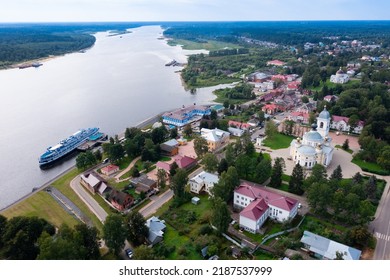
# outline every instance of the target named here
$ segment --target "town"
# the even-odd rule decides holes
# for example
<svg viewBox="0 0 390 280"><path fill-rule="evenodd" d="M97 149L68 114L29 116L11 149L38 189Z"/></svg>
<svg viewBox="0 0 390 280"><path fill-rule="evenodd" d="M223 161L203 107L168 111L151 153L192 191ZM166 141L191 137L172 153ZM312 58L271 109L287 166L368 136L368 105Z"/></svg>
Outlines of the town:
<svg viewBox="0 0 390 280"><path fill-rule="evenodd" d="M1 213L0 220L6 229L1 240L5 245L2 253L9 258L34 259L203 259L286 259L329 259L359 260L379 257L390 237L378 209L389 210L389 201L381 199L390 184L389 113L390 50L380 43L336 36L323 37L324 42L306 42L298 47L240 36L240 49L232 51L222 50L191 56L181 75L189 89L207 84L233 82L233 86L216 91L216 104L184 104L181 108L161 114L158 121L144 127L129 127L120 135L114 135L100 147L80 154L76 160L76 167L64 177L30 198L50 201L51 213L35 218L14 218L24 211L31 214L31 209L14 207ZM44 234L35 236L41 248L38 256L35 250L12 251L13 219L21 219L20 223L37 223ZM80 248L70 254L61 247L61 243ZM68 236L85 236L89 245ZM252 61L259 53L268 54L252 65Z"/></svg>

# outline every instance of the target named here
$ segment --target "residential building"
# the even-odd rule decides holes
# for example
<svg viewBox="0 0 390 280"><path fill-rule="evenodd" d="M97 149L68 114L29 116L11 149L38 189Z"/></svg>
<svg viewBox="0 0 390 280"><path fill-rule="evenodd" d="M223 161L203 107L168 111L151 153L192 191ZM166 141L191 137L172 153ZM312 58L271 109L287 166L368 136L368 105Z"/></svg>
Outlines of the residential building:
<svg viewBox="0 0 390 280"><path fill-rule="evenodd" d="M153 216L146 221L146 226L147 226L149 230L147 239L149 243L149 244L154 245L162 241L166 228L165 221Z"/></svg>
<svg viewBox="0 0 390 280"><path fill-rule="evenodd" d="M258 232L261 227L268 218L272 219L279 222L285 222L295 217L298 211L298 200L284 196L265 188L265 187L251 183L244 183L234 190L234 201L233 205L235 209L241 210L239 219L240 219L239 223L240 227L252 233Z"/></svg>
<svg viewBox="0 0 390 280"><path fill-rule="evenodd" d="M197 165L197 160L193 158L186 156L177 155L173 157L174 162L175 161L179 168L185 169L188 170ZM158 161L156 164L157 171L158 169L162 169L164 170L169 174L173 161L168 163L169 162Z"/></svg>
<svg viewBox="0 0 390 280"><path fill-rule="evenodd" d="M284 66L286 63L282 61L278 60L271 60L273 61L268 61L267 64L267 66Z"/></svg>
<svg viewBox="0 0 390 280"><path fill-rule="evenodd" d="M262 83L270 79L271 77L271 76L265 73L260 72L256 72L254 73L249 75L247 79L248 79L249 82Z"/></svg>
<svg viewBox="0 0 390 280"><path fill-rule="evenodd" d="M119 167L115 165L111 164L109 165L108 165L102 168L101 169L102 174L107 175L105 176L109 176L119 171Z"/></svg>
<svg viewBox="0 0 390 280"><path fill-rule="evenodd" d="M349 124L349 119L348 117L338 116L334 116L336 115L332 116L331 128L340 131L345 132L352 132L353 133L360 134L364 126L364 122L360 120L357 123L355 127L351 131L351 127Z"/></svg>
<svg viewBox="0 0 390 280"><path fill-rule="evenodd" d="M146 174L143 174L138 177L130 179L130 183L135 187L135 192L138 194L142 193L142 192L146 194L146 195L150 195L154 194L156 189L157 189L157 182L149 178Z"/></svg>
<svg viewBox="0 0 390 280"><path fill-rule="evenodd" d="M228 130L230 134L234 136L241 137L245 132L244 130L237 128L232 127L228 127Z"/></svg>
<svg viewBox="0 0 390 280"><path fill-rule="evenodd" d="M210 129L202 128L201 131L201 137L202 137L207 141L208 145L208 150L210 151L214 151L222 147L227 144L228 144L230 137L230 133L216 128L214 129Z"/></svg>
<svg viewBox="0 0 390 280"><path fill-rule="evenodd" d="M337 258L337 253L342 254L342 258L345 260L359 260L362 252L359 250L340 243L334 241L319 235L313 233L308 231L304 231L303 235L300 241L303 245L305 249L312 253L317 258L325 260L333 260Z"/></svg>
<svg viewBox="0 0 390 280"><path fill-rule="evenodd" d="M333 155L334 149L332 145L332 139L328 136L329 132L331 119L330 115L325 106L323 111L319 115L317 119L317 124L312 124L312 130L304 134L302 141L299 137L293 140L290 145L290 155L296 164L299 164L303 167L310 169L317 163L325 166L326 167L330 165Z"/></svg>
<svg viewBox="0 0 390 280"><path fill-rule="evenodd" d="M127 209L131 206L132 206L134 202L134 198L129 194L113 189L110 194L108 198L109 201L112 205L114 207L118 210L121 211L123 211Z"/></svg>
<svg viewBox="0 0 390 280"><path fill-rule="evenodd" d="M211 115L211 110L208 106L193 105L188 107L184 107L175 111L165 113L162 115L163 123L170 125L173 125L178 127L182 127L192 122L199 120L205 115Z"/></svg>
<svg viewBox="0 0 390 280"><path fill-rule="evenodd" d="M249 123L244 123L232 120L229 120L228 125L230 127L238 128L244 130L249 130L251 126L251 125L247 124Z"/></svg>
<svg viewBox="0 0 390 280"><path fill-rule="evenodd" d="M348 82L350 78L348 74L344 73L344 71L340 68L336 73L335 75L331 75L330 80L330 82L334 83L343 84Z"/></svg>
<svg viewBox="0 0 390 280"><path fill-rule="evenodd" d="M109 187L106 181L95 172L93 171L91 172L82 174L80 177L80 183L89 191L93 194L98 193L101 195L112 189Z"/></svg>
<svg viewBox="0 0 390 280"><path fill-rule="evenodd" d="M219 179L218 175L213 174L208 172L202 171L202 172L195 176L189 180L190 190L191 192L196 193L198 194L202 192L206 192L210 195L212 189L216 183L218 183Z"/></svg>
<svg viewBox="0 0 390 280"><path fill-rule="evenodd" d="M310 117L309 113L297 112L296 110L295 112L291 112L289 116L288 115L289 120L291 120L297 123L307 124L309 123L309 119Z"/></svg>
<svg viewBox="0 0 390 280"><path fill-rule="evenodd" d="M169 156L173 156L177 154L178 154L179 148L179 143L176 139L172 139L170 140L165 142L161 144L160 145L161 154L164 155Z"/></svg>
<svg viewBox="0 0 390 280"><path fill-rule="evenodd" d="M326 95L324 98L325 101L330 102L336 102L338 100L338 96L334 95Z"/></svg>
<svg viewBox="0 0 390 280"><path fill-rule="evenodd" d="M271 104L267 104L262 107L262 111L265 113L269 115L273 115L278 112L282 112L285 111L285 107L281 105L273 103Z"/></svg>

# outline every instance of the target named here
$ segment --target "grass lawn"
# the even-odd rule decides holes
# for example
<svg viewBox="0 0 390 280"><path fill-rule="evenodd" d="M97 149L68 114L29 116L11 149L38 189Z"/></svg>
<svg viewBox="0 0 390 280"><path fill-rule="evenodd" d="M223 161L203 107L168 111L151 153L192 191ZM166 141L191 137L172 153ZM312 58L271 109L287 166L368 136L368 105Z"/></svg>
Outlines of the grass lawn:
<svg viewBox="0 0 390 280"><path fill-rule="evenodd" d="M79 171L75 168L60 178L52 184L55 187L63 194L67 197L86 215L93 223L96 228L102 233L102 224L100 221L79 197L70 187L70 183L72 179L76 177L79 173Z"/></svg>
<svg viewBox="0 0 390 280"><path fill-rule="evenodd" d="M369 172L380 175L389 175L390 173L390 171L385 170L381 168L378 164L364 161L364 160L357 159L353 159L352 162L362 168L363 171Z"/></svg>
<svg viewBox="0 0 390 280"><path fill-rule="evenodd" d="M222 103L222 104L226 101L230 102L228 103L231 104L240 104L249 101L248 99L234 99L226 97L223 92L217 94L216 92L213 93L217 96L216 97L213 102ZM221 84L225 84L239 81L236 79L232 79L224 82L220 82L216 84L211 85L211 86Z"/></svg>
<svg viewBox="0 0 390 280"><path fill-rule="evenodd" d="M190 238L184 235L179 235L178 231L168 224L167 223L166 233L165 231L164 238L164 244L168 245L169 246L174 246L177 248L168 257L168 259L173 260L177 260L179 255L177 249L181 247L185 247L187 252L186 259L193 260L198 260L202 259L200 253L197 253L194 247Z"/></svg>
<svg viewBox="0 0 390 280"><path fill-rule="evenodd" d="M338 148L347 152L351 154L354 152L350 149L344 150L341 145L335 145L335 148Z"/></svg>
<svg viewBox="0 0 390 280"><path fill-rule="evenodd" d="M240 46L235 44L218 41L209 40L206 42L197 42L188 40L180 39L170 39L168 42L169 45L173 46L177 45L181 45L183 49L192 50L199 50L203 49L211 51L214 50L218 50L226 48L234 49L241 48Z"/></svg>
<svg viewBox="0 0 390 280"><path fill-rule="evenodd" d="M1 213L3 215L9 219L13 217L20 216L34 217L34 216L42 218L46 220L52 224L57 227L64 223L71 227L72 227L79 223L75 218L67 213L58 202L51 197L46 191L39 191L32 196Z"/></svg>
<svg viewBox="0 0 390 280"><path fill-rule="evenodd" d="M291 142L294 138L293 136L290 136L279 133L278 133L271 139L267 137L263 142L263 145L268 147L274 150L287 148L290 146Z"/></svg>
<svg viewBox="0 0 390 280"><path fill-rule="evenodd" d="M290 182L291 178L291 176L284 174L282 174L282 181L289 182Z"/></svg>

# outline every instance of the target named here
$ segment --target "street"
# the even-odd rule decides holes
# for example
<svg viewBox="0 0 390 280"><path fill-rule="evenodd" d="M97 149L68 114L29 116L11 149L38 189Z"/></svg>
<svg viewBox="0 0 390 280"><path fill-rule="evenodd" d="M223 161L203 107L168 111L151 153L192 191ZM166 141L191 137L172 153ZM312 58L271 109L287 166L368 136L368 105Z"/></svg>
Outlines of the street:
<svg viewBox="0 0 390 280"><path fill-rule="evenodd" d="M80 176L76 176L71 182L70 185L71 187L75 192L83 201L86 205L97 217L103 224L108 214L107 213L96 201L86 189L81 186L80 181Z"/></svg>

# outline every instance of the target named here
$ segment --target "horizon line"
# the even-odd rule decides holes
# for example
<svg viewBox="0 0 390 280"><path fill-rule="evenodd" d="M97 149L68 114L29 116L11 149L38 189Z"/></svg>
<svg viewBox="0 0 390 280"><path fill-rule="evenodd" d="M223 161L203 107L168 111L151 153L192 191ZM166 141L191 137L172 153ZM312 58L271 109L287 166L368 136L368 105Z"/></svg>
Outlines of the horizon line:
<svg viewBox="0 0 390 280"><path fill-rule="evenodd" d="M130 21L76 21L3 21L5 22L0 21L0 24L50 24L73 23L93 24L96 23L134 23L132 24L139 23L245 23L268 22L383 22L390 21L390 19L292 19L290 20L185 20L187 21L179 20L152 20Z"/></svg>

